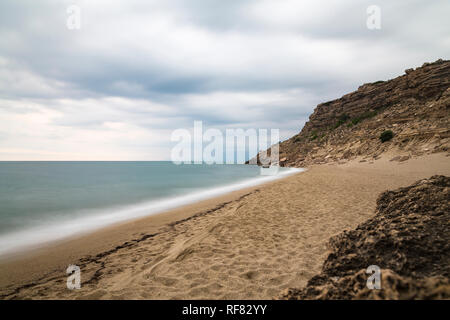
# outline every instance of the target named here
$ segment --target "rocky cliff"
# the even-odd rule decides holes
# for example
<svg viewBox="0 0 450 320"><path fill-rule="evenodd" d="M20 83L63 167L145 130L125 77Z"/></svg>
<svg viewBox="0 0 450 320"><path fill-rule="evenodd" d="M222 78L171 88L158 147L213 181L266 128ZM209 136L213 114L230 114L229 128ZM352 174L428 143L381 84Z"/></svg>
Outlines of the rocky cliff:
<svg viewBox="0 0 450 320"><path fill-rule="evenodd" d="M428 153L449 151L450 121L450 61L441 59L433 63L426 63L421 67L406 70L404 75L391 80L365 84L359 87L357 91L345 95L341 98L318 105L300 133L280 144L280 166L304 166L315 164L348 160L357 158L363 161L374 159L387 152L393 155L393 160L403 160L411 157ZM379 136L385 131L392 131L393 138L383 143Z"/></svg>

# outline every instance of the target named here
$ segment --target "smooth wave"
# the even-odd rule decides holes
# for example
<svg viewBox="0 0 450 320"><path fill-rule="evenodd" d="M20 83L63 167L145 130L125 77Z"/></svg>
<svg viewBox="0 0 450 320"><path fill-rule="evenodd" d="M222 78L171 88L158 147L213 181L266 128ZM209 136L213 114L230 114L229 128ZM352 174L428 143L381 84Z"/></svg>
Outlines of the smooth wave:
<svg viewBox="0 0 450 320"><path fill-rule="evenodd" d="M90 211L88 217L79 218L62 222L50 223L43 227L36 227L0 236L0 256L15 254L25 250L42 246L48 243L81 234L91 232L106 226L121 222L151 215L203 200L219 196L227 193L279 179L306 170L299 168L292 168L279 172L277 175L261 176L237 183L218 187L163 200L157 200L140 204L118 208L112 208Z"/></svg>

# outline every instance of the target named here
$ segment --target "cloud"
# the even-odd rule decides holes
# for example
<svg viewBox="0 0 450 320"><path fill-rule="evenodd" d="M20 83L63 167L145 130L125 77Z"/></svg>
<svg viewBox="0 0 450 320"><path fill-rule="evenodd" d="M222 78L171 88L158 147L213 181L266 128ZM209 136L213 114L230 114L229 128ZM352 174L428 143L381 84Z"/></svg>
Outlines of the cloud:
<svg viewBox="0 0 450 320"><path fill-rule="evenodd" d="M85 157L107 159L168 159L170 154L170 132L177 128L193 126L193 120L202 120L206 125L224 129L228 127L256 128L265 127L280 128L283 140L300 129L317 103L338 97L357 88L362 83L395 77L407 68L448 56L450 47L449 24L446 14L450 8L448 1L408 2L378 1L382 14L382 29L375 31L366 29L367 8L373 2L352 0L284 1L267 0L259 1L180 1L52 1L5 1L0 2L0 117L11 124L0 129L0 159L32 159L41 149L41 158ZM66 27L67 7L74 4L81 8L81 30L70 30ZM40 132L33 136L29 131Z"/></svg>

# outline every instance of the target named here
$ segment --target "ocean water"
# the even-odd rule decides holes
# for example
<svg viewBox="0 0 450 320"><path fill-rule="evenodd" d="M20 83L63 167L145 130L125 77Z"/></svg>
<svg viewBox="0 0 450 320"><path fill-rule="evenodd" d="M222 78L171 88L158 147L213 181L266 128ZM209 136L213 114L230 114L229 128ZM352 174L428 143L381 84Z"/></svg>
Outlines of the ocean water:
<svg viewBox="0 0 450 320"><path fill-rule="evenodd" d="M247 165L208 165L188 164L176 165L170 162L0 162L0 255L12 253L48 242L99 228L111 224L152 214L279 178L299 171L299 169L280 168L279 174L272 176L261 176L259 167Z"/></svg>

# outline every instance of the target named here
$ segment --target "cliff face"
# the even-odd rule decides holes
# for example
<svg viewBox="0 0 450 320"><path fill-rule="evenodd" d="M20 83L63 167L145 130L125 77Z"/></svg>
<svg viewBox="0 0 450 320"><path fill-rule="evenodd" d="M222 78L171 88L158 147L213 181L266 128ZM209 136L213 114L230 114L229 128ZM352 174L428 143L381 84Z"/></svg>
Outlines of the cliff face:
<svg viewBox="0 0 450 320"><path fill-rule="evenodd" d="M406 70L404 75L388 81L380 81L360 86L357 91L345 95L341 98L318 105L300 133L280 144L280 166L301 166L360 158L361 161L373 159L386 152L400 156L393 160L400 160L427 153L449 151L450 121L450 61L441 59L433 63L425 63L422 67ZM386 130L393 131L393 138L383 143L379 138L381 133Z"/></svg>

